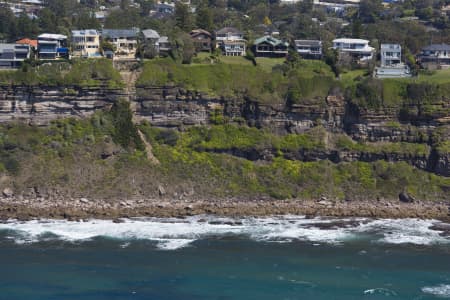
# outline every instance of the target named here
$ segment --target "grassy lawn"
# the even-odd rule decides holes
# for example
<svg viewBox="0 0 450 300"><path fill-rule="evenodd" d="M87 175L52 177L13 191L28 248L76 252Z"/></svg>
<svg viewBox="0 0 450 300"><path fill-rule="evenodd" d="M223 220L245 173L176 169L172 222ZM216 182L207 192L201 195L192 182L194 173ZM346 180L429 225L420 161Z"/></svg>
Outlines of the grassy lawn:
<svg viewBox="0 0 450 300"><path fill-rule="evenodd" d="M256 59L257 65L267 72L271 72L273 67L277 65L283 64L285 62L285 58L271 58L259 57L257 58Z"/></svg>
<svg viewBox="0 0 450 300"><path fill-rule="evenodd" d="M445 69L447 70L439 70L435 71L430 74L419 73L419 75L417 79L418 82L423 82L439 84L442 83L449 83L450 81L450 69Z"/></svg>
<svg viewBox="0 0 450 300"><path fill-rule="evenodd" d="M367 71L368 70L361 69L363 70L354 70L345 72L340 75L340 80L345 88L352 85L357 77L363 77L366 75Z"/></svg>

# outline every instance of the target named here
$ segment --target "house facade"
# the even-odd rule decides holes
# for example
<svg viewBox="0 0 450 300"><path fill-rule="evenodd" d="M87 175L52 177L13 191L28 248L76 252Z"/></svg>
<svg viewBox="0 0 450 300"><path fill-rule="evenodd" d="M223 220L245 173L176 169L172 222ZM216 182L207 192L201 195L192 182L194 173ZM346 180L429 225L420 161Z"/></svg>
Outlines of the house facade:
<svg viewBox="0 0 450 300"><path fill-rule="evenodd" d="M158 39L159 55L166 56L168 55L172 48L171 49L171 44L168 37L166 36L162 36Z"/></svg>
<svg viewBox="0 0 450 300"><path fill-rule="evenodd" d="M189 33L194 43L195 48L197 52L202 52L200 51L209 52L211 51L212 43L212 35L208 31L200 29L195 29L197 30L193 30Z"/></svg>
<svg viewBox="0 0 450 300"><path fill-rule="evenodd" d="M100 40L100 34L96 30L90 29L92 30L73 30L72 33L71 39L72 55L76 57L101 57Z"/></svg>
<svg viewBox="0 0 450 300"><path fill-rule="evenodd" d="M367 61L372 59L375 51L374 47L369 46L369 40L359 39L344 38L340 38L333 40L333 49L337 50L341 53L347 54L351 56L352 58L357 60L361 62Z"/></svg>
<svg viewBox="0 0 450 300"><path fill-rule="evenodd" d="M229 56L244 56L246 52L246 40L242 37L245 37L243 33L237 29L232 27L225 27L215 32L216 47L221 49L224 55Z"/></svg>
<svg viewBox="0 0 450 300"><path fill-rule="evenodd" d="M432 44L422 49L421 53L418 58L419 61L422 66L429 69L444 68L450 68L450 45L446 44Z"/></svg>
<svg viewBox="0 0 450 300"><path fill-rule="evenodd" d="M402 50L401 45L397 44L381 44L380 50L381 60L381 66L376 68L375 69L375 77L380 78L393 78L410 77L411 73L409 67L402 62Z"/></svg>
<svg viewBox="0 0 450 300"><path fill-rule="evenodd" d="M152 29L147 29L142 31L142 45L144 48L145 53L146 51L146 55L154 56L158 54L159 52L159 44L158 42L160 38L160 36L158 32Z"/></svg>
<svg viewBox="0 0 450 300"><path fill-rule="evenodd" d="M294 42L296 51L301 57L309 59L321 59L322 57L323 52L322 45L322 41L318 40L295 40Z"/></svg>
<svg viewBox="0 0 450 300"><path fill-rule="evenodd" d="M401 64L401 55L402 49L400 45L398 44L381 44L380 50L381 60L381 66L394 66L400 64Z"/></svg>
<svg viewBox="0 0 450 300"><path fill-rule="evenodd" d="M30 58L31 52L31 47L26 44L4 44L0 43L0 69L9 69L18 68L22 65L23 61Z"/></svg>
<svg viewBox="0 0 450 300"><path fill-rule="evenodd" d="M67 35L45 33L38 36L38 55L40 59L49 60L53 60L61 58L69 58L69 50L67 47Z"/></svg>
<svg viewBox="0 0 450 300"><path fill-rule="evenodd" d="M138 35L135 29L105 29L102 31L101 38L110 43L114 46L114 58L128 58L130 59L135 57L137 49L138 43L137 38L138 40Z"/></svg>
<svg viewBox="0 0 450 300"><path fill-rule="evenodd" d="M255 56L260 57L283 57L287 56L289 44L279 39L275 38L271 36L263 36L263 37L256 39L254 43L254 50Z"/></svg>

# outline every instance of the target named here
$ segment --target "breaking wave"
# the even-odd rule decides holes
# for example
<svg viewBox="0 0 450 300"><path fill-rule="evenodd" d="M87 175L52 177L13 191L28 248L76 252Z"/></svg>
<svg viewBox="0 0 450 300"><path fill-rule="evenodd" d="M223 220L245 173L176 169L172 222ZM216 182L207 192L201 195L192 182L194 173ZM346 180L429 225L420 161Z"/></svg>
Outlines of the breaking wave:
<svg viewBox="0 0 450 300"><path fill-rule="evenodd" d="M22 222L12 220L0 225L0 231L3 235L17 243L32 243L55 239L73 242L90 240L97 237L111 238L125 241L136 240L147 240L154 241L159 249L172 250L181 248L191 245L194 240L228 236L245 236L257 241L276 242L308 241L314 243L340 244L357 239L368 239L377 243L426 245L439 244L450 244L450 237L441 235L441 231L431 228L437 224L446 224L433 220L404 219L396 220L387 219L377 220L362 218L335 219L327 218L320 218L308 219L304 217L296 216L269 217L263 218L224 218L209 216L196 216L183 219L169 218L165 219L155 218L145 218L123 219L121 223L115 223L109 220L91 220L83 222L77 222L61 220L38 220Z"/></svg>
<svg viewBox="0 0 450 300"><path fill-rule="evenodd" d="M424 287L422 288L422 292L436 296L442 298L450 298L450 285L441 284L441 285L429 287Z"/></svg>

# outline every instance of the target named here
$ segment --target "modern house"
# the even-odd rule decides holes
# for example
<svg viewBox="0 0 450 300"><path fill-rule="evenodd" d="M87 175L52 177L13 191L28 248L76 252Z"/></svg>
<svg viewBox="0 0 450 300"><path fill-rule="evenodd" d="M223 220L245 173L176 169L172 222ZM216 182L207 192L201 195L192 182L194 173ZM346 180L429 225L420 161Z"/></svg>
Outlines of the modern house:
<svg viewBox="0 0 450 300"><path fill-rule="evenodd" d="M380 52L381 58L381 66L375 69L375 77L382 78L389 78L410 77L411 75L410 71L408 66L402 63L401 59L402 47L398 44L381 44Z"/></svg>
<svg viewBox="0 0 450 300"><path fill-rule="evenodd" d="M69 58L69 50L67 47L67 35L45 33L38 36L38 55L40 59L51 60L62 58Z"/></svg>
<svg viewBox="0 0 450 300"><path fill-rule="evenodd" d="M337 50L341 53L350 55L352 58L357 60L361 62L367 61L372 59L375 51L374 47L369 46L369 40L360 39L344 38L340 38L333 40L333 46L332 48Z"/></svg>
<svg viewBox="0 0 450 300"><path fill-rule="evenodd" d="M450 68L450 45L446 44L432 44L422 49L421 53L418 58L419 61L422 66L428 69Z"/></svg>
<svg viewBox="0 0 450 300"><path fill-rule="evenodd" d="M114 58L126 58L130 59L135 57L137 49L138 41L137 43L138 35L136 29L103 29L101 36L102 40L104 40L110 43L114 46Z"/></svg>
<svg viewBox="0 0 450 300"><path fill-rule="evenodd" d="M296 51L301 57L309 59L321 59L323 52L322 45L322 41L318 40L295 40L294 42Z"/></svg>
<svg viewBox="0 0 450 300"><path fill-rule="evenodd" d="M89 30L73 30L72 33L71 39L72 55L78 57L101 57L100 40L100 35L94 28Z"/></svg>
<svg viewBox="0 0 450 300"><path fill-rule="evenodd" d="M271 36L263 36L263 37L256 39L254 43L254 50L255 56L260 57L283 57L287 56L289 44L279 39L275 38Z"/></svg>
<svg viewBox="0 0 450 300"><path fill-rule="evenodd" d="M225 27L215 32L216 47L222 49L223 54L227 56L244 56L246 52L246 41L243 37L243 33L237 29L232 27Z"/></svg>
<svg viewBox="0 0 450 300"><path fill-rule="evenodd" d="M19 68L22 64L25 59L29 59L31 54L31 47L26 44L0 44L0 69L6 69Z"/></svg>
<svg viewBox="0 0 450 300"><path fill-rule="evenodd" d="M193 40L195 48L197 52L206 51L204 52L209 52L211 51L212 43L212 35L208 31L201 29L197 29L190 32L190 35Z"/></svg>

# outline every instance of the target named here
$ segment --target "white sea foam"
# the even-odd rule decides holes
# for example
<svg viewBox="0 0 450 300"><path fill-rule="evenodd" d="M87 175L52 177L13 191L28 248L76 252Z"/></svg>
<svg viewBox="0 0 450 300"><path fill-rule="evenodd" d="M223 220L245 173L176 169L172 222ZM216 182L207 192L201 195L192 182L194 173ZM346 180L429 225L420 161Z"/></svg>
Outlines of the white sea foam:
<svg viewBox="0 0 450 300"><path fill-rule="evenodd" d="M363 294L366 295L373 295L377 294L387 296L395 296L398 294L394 291L386 288L376 288L372 289L369 289L364 291Z"/></svg>
<svg viewBox="0 0 450 300"><path fill-rule="evenodd" d="M357 231L375 234L379 234L383 236L378 242L393 244L413 244L420 245L443 244L450 243L450 239L447 237L440 236L440 232L430 228L439 221L434 220L406 219L383 219L381 220L375 220L363 225L361 225Z"/></svg>
<svg viewBox="0 0 450 300"><path fill-rule="evenodd" d="M431 294L441 298L450 298L450 284L440 284L442 285L428 287L424 287L421 289L423 293Z"/></svg>
<svg viewBox="0 0 450 300"><path fill-rule="evenodd" d="M85 222L72 222L61 220L51 220L22 222L12 221L0 225L0 230L5 232L6 236L18 243L30 243L55 239L63 240L72 242L88 240L97 237L103 237L116 239L128 242L132 240L150 240L155 242L160 249L171 250L182 248L188 246L196 240L213 237L221 237L229 235L240 236L246 236L258 241L275 242L310 241L314 244L319 243L329 243L336 244L359 238L371 238L378 242L398 244L403 243L423 244L450 243L450 238L439 236L439 232L429 228L438 221L413 219L395 220L343 219L325 219L321 218L309 219L297 216L235 219L206 216L197 216L184 219L160 219L154 218L124 219L122 224L106 220L92 220Z"/></svg>

